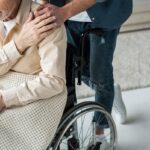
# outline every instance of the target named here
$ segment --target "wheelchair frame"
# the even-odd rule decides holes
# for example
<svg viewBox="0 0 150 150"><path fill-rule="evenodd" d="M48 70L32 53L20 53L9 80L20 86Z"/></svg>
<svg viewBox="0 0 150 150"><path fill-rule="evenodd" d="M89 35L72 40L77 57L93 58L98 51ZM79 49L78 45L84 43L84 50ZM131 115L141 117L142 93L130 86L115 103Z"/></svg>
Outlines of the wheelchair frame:
<svg viewBox="0 0 150 150"><path fill-rule="evenodd" d="M84 60L84 51L85 39L87 35L91 34L102 35L103 33L101 29L99 28L93 28L95 29L90 29L86 31L81 35L80 44L79 56L74 56L73 53L72 49L75 49L69 43L67 48L66 71L67 86L68 94L66 107L64 111L64 113L57 130L55 136L53 140L48 147L47 150L51 149L54 150L59 150L59 144L61 140L65 134L68 128L69 129L73 123L74 124L75 124L77 119L83 114L85 114L91 111L96 111L100 112L104 114L108 121L108 124L111 126L112 130L112 136L111 134L113 141L113 150L116 150L117 142L117 133L116 126L111 116L106 110L103 106L95 102L84 102L77 104L77 102L75 90L75 74L77 75L78 79L78 85L81 85L81 80L82 70L85 63ZM77 130L76 124L74 128L74 130ZM79 149L78 145L76 149ZM70 149L68 150L72 150L74 149Z"/></svg>

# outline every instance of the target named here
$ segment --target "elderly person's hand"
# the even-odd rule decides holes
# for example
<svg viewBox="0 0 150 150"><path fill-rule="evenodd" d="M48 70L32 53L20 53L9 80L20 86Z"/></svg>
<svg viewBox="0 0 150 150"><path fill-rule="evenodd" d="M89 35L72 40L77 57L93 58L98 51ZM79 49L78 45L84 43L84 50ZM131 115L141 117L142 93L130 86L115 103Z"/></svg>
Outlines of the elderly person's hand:
<svg viewBox="0 0 150 150"><path fill-rule="evenodd" d="M0 113L4 108L5 110L5 105L3 100L1 95L0 97Z"/></svg>
<svg viewBox="0 0 150 150"><path fill-rule="evenodd" d="M26 48L30 47L31 46L35 45L50 34L52 31L52 30L56 25L55 23L51 24L49 24L55 20L55 19L54 15L52 18L49 14L50 13L46 13L35 18L33 13L30 13L30 14L27 20L23 26L20 33L19 34L16 38L15 41L17 49L21 52L20 53L24 52Z"/></svg>

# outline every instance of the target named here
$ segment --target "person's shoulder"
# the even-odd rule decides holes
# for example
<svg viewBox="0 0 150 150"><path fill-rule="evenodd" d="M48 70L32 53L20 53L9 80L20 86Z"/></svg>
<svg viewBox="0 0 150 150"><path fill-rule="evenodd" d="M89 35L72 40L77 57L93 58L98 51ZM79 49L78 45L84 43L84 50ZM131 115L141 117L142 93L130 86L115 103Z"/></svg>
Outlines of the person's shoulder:
<svg viewBox="0 0 150 150"><path fill-rule="evenodd" d="M63 25L61 25L61 26L54 29L50 31L46 38L43 39L39 44L39 46L42 46L47 44L50 43L54 42L55 44L60 41L62 41L67 42L67 38L65 26Z"/></svg>
<svg viewBox="0 0 150 150"><path fill-rule="evenodd" d="M66 34L66 30L64 24L60 26L54 29L53 28L47 38L55 39L59 39L67 37Z"/></svg>

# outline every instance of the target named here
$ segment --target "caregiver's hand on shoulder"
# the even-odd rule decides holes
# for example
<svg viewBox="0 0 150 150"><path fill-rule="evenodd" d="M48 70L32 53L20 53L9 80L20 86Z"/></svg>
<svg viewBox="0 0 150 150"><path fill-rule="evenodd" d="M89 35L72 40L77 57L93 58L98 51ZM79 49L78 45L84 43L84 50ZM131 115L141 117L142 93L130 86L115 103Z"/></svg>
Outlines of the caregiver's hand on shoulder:
<svg viewBox="0 0 150 150"><path fill-rule="evenodd" d="M46 4L39 6L35 12L35 15L36 17L47 13L52 17L52 16L56 18L52 23L51 21L52 25L54 23L56 23L57 27L61 26L68 18L68 14L65 8L64 10L64 7L58 7L54 5L47 3L49 4Z"/></svg>
<svg viewBox="0 0 150 150"><path fill-rule="evenodd" d="M3 109L7 108L6 107L2 98L2 96L0 96L0 113Z"/></svg>
<svg viewBox="0 0 150 150"><path fill-rule="evenodd" d="M17 37L16 36L15 43L17 48L20 52L21 53L25 51L25 49L31 46L35 45L41 41L43 39L49 35L51 31L56 25L55 23L53 24L49 24L56 19L54 18L56 17L50 17L48 13L46 13L42 15L35 18L33 13L30 13L30 14L27 20L24 24L21 30L21 31Z"/></svg>

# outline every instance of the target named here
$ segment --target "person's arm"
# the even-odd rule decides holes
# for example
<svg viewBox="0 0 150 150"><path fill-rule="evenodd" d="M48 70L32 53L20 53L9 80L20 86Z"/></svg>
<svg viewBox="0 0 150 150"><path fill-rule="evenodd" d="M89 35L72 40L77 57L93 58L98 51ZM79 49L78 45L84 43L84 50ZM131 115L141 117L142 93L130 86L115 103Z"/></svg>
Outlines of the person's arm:
<svg viewBox="0 0 150 150"><path fill-rule="evenodd" d="M103 2L107 0L72 0L60 9L62 9L62 13L64 14L65 21L66 20L75 15L81 12L86 10L91 7L97 2Z"/></svg>
<svg viewBox="0 0 150 150"><path fill-rule="evenodd" d="M17 37L13 40L8 43L1 48L0 49L0 75L2 75L8 72L18 60L18 59L22 57L21 53L22 54L29 46L35 45L40 41L49 35L51 31L50 31L54 26L51 24L47 25L47 24L55 19L54 17L51 17L47 14L42 15L38 17L33 20L33 15L34 14L30 13L29 17L23 26L21 31Z"/></svg>
<svg viewBox="0 0 150 150"><path fill-rule="evenodd" d="M16 47L14 40L12 40L12 41L8 43L1 48L0 49L0 75L2 75L8 72L12 67L18 60L22 56Z"/></svg>
<svg viewBox="0 0 150 150"><path fill-rule="evenodd" d="M92 6L96 3L96 0L73 0L61 8L63 13L66 20L75 15L87 9Z"/></svg>
<svg viewBox="0 0 150 150"><path fill-rule="evenodd" d="M42 71L38 77L32 80L23 83L19 86L5 90L0 90L0 93L2 96L3 101L7 109L8 107L14 106L25 105L32 102L36 101L36 100L49 98L56 95L60 93L64 90L65 86L65 73L66 53L66 33L65 28L66 27L62 26L61 27L54 30L52 34L51 34L46 38L42 41L40 42L39 47L39 54L41 58L40 64L41 64Z"/></svg>
<svg viewBox="0 0 150 150"><path fill-rule="evenodd" d="M71 17L91 7L97 2L103 2L107 0L73 0L68 3L62 7L58 7L51 4L46 4L47 3L47 0L41 0L40 2L41 4L45 4L45 5L40 6L35 13L35 16L37 16L41 15L45 13L49 13L51 16L55 16L56 17L55 21L51 23L53 24L55 22L57 26L60 26L61 25L67 20Z"/></svg>

